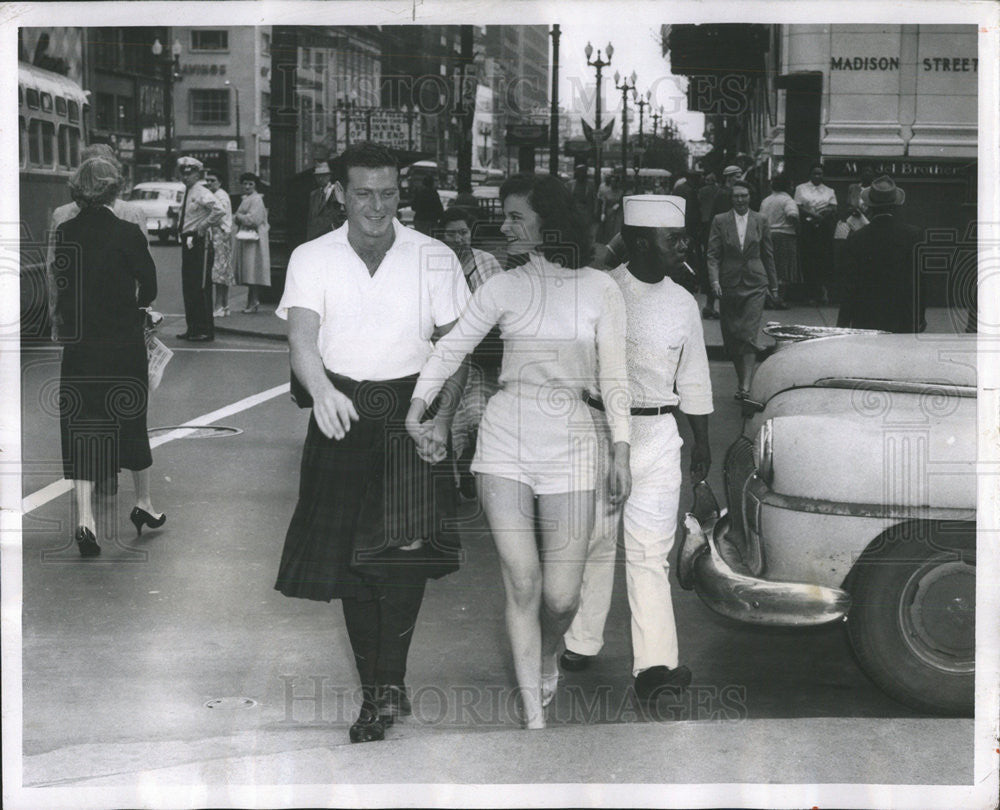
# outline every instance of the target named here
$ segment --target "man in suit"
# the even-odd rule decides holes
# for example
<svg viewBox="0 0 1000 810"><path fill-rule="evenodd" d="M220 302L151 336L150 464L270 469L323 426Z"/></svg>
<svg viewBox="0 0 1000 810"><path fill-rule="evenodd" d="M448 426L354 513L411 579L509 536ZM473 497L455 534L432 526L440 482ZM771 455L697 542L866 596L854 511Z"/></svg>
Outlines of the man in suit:
<svg viewBox="0 0 1000 810"><path fill-rule="evenodd" d="M711 288L720 301L720 320L725 348L733 361L738 375L737 401L745 399L748 394L758 348L757 339L761 325L765 300L768 293L777 298L778 289L770 230L766 218L757 212L750 210L750 189L747 183L737 180L731 187L732 210L716 215L712 221L708 243L707 262Z"/></svg>
<svg viewBox="0 0 1000 810"><path fill-rule="evenodd" d="M317 187L310 194L306 236L306 241L310 241L331 231L341 226L345 220L343 209L333 193L334 185L330 168L328 162L319 162L314 169L315 182Z"/></svg>
<svg viewBox="0 0 1000 810"><path fill-rule="evenodd" d="M839 326L882 330L897 333L920 333L926 326L914 250L920 236L918 229L900 222L896 215L905 198L903 192L888 175L873 180L869 187L860 192L860 200L868 212L870 224L849 234L846 245L846 289L838 320Z"/></svg>

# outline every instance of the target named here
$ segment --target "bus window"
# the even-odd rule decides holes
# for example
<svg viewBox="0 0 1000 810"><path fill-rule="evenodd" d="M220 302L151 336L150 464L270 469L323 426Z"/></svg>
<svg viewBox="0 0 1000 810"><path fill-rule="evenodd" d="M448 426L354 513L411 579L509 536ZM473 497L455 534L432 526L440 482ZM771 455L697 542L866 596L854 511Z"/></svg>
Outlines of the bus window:
<svg viewBox="0 0 1000 810"><path fill-rule="evenodd" d="M59 116L63 117L67 117L67 100L63 97L57 96L55 100L56 111Z"/></svg>
<svg viewBox="0 0 1000 810"><path fill-rule="evenodd" d="M70 100L68 102L68 117L71 122L78 123L80 119L79 105L76 101Z"/></svg>
<svg viewBox="0 0 1000 810"><path fill-rule="evenodd" d="M39 109L40 104L38 91L32 88L26 88L26 101L29 109Z"/></svg>
<svg viewBox="0 0 1000 810"><path fill-rule="evenodd" d="M20 166L23 167L26 165L27 157L27 150L26 146L27 140L27 130L25 120L23 116L19 116L19 158Z"/></svg>
<svg viewBox="0 0 1000 810"><path fill-rule="evenodd" d="M41 99L41 107L43 112L51 113L53 110L53 100L51 94L42 92L40 97Z"/></svg>
<svg viewBox="0 0 1000 810"><path fill-rule="evenodd" d="M54 161L54 147L55 133L54 126L51 122L33 119L29 123L29 161L33 164L52 168Z"/></svg>
<svg viewBox="0 0 1000 810"><path fill-rule="evenodd" d="M73 169L80 165L80 135L79 130L75 127L64 125L60 125L58 146L59 150L59 163L61 167Z"/></svg>

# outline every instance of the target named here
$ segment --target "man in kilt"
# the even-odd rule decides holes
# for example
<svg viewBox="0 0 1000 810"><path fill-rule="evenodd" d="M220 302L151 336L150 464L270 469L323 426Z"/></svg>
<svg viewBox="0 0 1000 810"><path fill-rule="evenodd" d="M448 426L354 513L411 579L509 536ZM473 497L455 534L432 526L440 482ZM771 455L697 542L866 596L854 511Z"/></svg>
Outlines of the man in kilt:
<svg viewBox="0 0 1000 810"><path fill-rule="evenodd" d="M381 740L394 719L411 711L404 683L408 650L427 580L458 570L458 530L445 531L443 524L453 508L454 492L445 458L448 432L465 380L465 368L456 373L440 396L436 412L415 444L403 426L417 376L432 349L431 335L448 333L469 299L468 287L455 254L441 242L402 226L395 216L399 200L397 164L389 151L369 141L347 147L335 192L347 215L346 224L296 248L289 261L285 290L275 314L288 319L291 367L300 405L312 404L312 411L302 459L299 498L286 538L275 588L287 596L325 601L340 599L362 689L362 710L349 732L352 743Z"/></svg>

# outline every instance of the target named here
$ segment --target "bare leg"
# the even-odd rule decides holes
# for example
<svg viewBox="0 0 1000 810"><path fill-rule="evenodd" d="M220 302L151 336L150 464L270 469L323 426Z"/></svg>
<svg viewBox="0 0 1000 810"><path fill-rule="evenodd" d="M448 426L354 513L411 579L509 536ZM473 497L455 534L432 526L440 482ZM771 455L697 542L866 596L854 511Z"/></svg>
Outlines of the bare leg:
<svg viewBox="0 0 1000 810"><path fill-rule="evenodd" d="M227 285L215 283L215 291L216 309L225 309L228 305L228 293L229 289Z"/></svg>
<svg viewBox="0 0 1000 810"><path fill-rule="evenodd" d="M751 383L755 365L755 355L751 353L742 353L736 357L734 363L737 373L739 390L744 391L748 391Z"/></svg>
<svg viewBox="0 0 1000 810"><path fill-rule="evenodd" d="M93 497L94 485L92 481L86 480L73 480L74 496L77 518L77 526L82 526L87 528L96 535L96 523L93 505Z"/></svg>
<svg viewBox="0 0 1000 810"><path fill-rule="evenodd" d="M155 511L151 501L150 488L150 467L143 470L133 471L132 472L137 507L147 512L155 518L160 517L159 513Z"/></svg>
<svg viewBox="0 0 1000 810"><path fill-rule="evenodd" d="M578 607L588 542L594 523L594 490L552 495L540 495L538 500L542 531L542 581L541 652L543 669L547 675L556 672L555 660L559 644L574 617Z"/></svg>
<svg viewBox="0 0 1000 810"><path fill-rule="evenodd" d="M478 475L480 498L498 551L506 597L505 616L512 649L515 672L521 694L526 727L530 729L545 728L545 720L540 701L540 667L541 635L539 615L542 589L542 575L535 537L533 494L526 484L492 475Z"/></svg>

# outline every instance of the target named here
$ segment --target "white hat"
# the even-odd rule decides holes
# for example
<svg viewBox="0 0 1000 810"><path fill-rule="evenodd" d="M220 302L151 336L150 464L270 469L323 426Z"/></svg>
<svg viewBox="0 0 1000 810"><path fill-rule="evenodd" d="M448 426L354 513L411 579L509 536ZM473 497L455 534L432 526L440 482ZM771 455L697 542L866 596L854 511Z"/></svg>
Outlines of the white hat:
<svg viewBox="0 0 1000 810"><path fill-rule="evenodd" d="M314 174L318 175L323 174L331 174L330 168L327 162L318 162L315 166L314 170Z"/></svg>
<svg viewBox="0 0 1000 810"><path fill-rule="evenodd" d="M734 165L730 165L723 169L723 175L726 176L735 174L738 175L742 175L743 173L742 169L738 166Z"/></svg>
<svg viewBox="0 0 1000 810"><path fill-rule="evenodd" d="M177 159L177 166L182 169L187 168L192 168L202 172L204 166L202 162L195 158L190 156L183 156Z"/></svg>
<svg viewBox="0 0 1000 810"><path fill-rule="evenodd" d="M639 227L666 228L683 228L685 224L685 215L686 201L683 197L670 195L636 195L623 197L624 224Z"/></svg>

